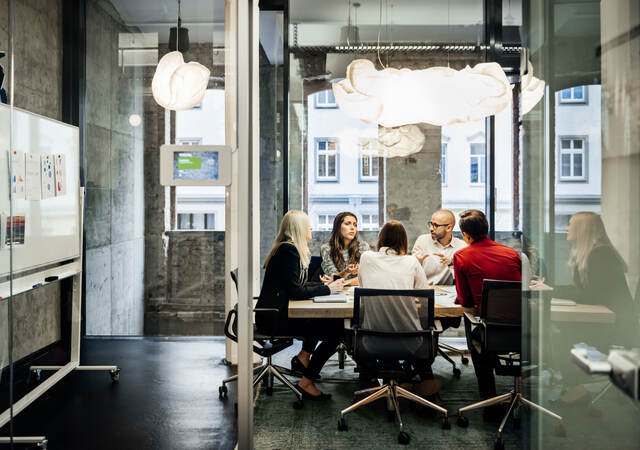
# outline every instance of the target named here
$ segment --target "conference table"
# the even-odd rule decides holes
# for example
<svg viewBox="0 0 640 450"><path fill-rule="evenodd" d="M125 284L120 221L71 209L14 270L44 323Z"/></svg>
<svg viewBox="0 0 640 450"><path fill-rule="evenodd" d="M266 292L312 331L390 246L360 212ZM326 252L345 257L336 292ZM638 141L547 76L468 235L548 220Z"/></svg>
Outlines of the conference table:
<svg viewBox="0 0 640 450"><path fill-rule="evenodd" d="M353 288L349 288L344 291L348 294L349 299L345 302L325 303L317 303L310 299L304 300L293 300L289 302L288 313L288 318L324 318L345 319L345 326L349 326L349 322L353 317ZM435 319L462 317L465 312L470 312L475 314L475 309L463 307L454 303L456 296L455 286L443 286L438 285L432 286L435 295L434 312Z"/></svg>

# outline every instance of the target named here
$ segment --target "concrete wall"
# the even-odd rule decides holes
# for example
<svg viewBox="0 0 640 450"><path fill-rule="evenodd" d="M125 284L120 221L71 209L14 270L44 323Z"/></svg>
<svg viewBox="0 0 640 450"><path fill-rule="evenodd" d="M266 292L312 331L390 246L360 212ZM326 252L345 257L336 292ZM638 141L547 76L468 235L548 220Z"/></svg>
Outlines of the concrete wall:
<svg viewBox="0 0 640 450"><path fill-rule="evenodd" d="M26 0L17 2L13 11L15 27L14 31L15 73L14 104L19 108L57 120L61 120L62 33L61 24L62 4L60 0ZM60 283L51 283L44 287L13 297L13 324L14 340L13 359L17 360L61 339L60 320ZM5 72L4 86L10 96L9 37L9 0L0 0L0 50L7 52L7 56L0 61ZM7 354L7 302L1 302L0 307L0 362L2 368L6 363L1 356Z"/></svg>
<svg viewBox="0 0 640 450"><path fill-rule="evenodd" d="M85 225L86 267L86 335L143 335L144 194L143 179L143 125L134 128L129 122L129 116L134 113L141 115L143 98L142 69L138 67L118 67L118 35L129 31L109 3L91 0L87 3L86 74L86 193Z"/></svg>

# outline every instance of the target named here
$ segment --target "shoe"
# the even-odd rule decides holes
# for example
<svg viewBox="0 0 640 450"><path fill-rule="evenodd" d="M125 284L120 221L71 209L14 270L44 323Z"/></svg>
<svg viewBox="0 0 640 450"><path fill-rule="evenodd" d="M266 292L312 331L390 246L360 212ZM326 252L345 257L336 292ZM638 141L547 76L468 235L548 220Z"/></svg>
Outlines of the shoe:
<svg viewBox="0 0 640 450"><path fill-rule="evenodd" d="M322 401L331 399L332 395L330 394L325 393L321 392L319 395L315 395L311 394L305 390L298 384L297 383L296 388L301 392L303 399L318 401Z"/></svg>
<svg viewBox="0 0 640 450"><path fill-rule="evenodd" d="M300 378L304 376L304 372L306 368L300 360L297 355L291 358L291 375L293 376L300 377ZM320 376L318 375L310 379L315 380L316 380L320 378Z"/></svg>

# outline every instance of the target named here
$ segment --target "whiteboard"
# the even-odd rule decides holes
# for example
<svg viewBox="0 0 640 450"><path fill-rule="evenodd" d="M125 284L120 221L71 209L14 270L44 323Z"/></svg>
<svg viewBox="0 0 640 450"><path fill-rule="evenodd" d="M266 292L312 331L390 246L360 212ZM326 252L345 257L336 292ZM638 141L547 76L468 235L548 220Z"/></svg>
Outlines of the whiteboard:
<svg viewBox="0 0 640 450"><path fill-rule="evenodd" d="M0 245L0 276L9 276L10 258L10 250L13 250L13 270L14 274L80 256L79 177L79 131L76 127L15 108L13 108L13 149L10 148L11 109L5 105L0 105L0 212L5 219L0 225L6 229L6 219L10 213L9 191L11 187L9 175L9 150L19 150L38 159L43 155L64 155L65 174L62 178L66 183L65 194L37 200L13 199L13 216L25 216L24 243L7 246L4 240Z"/></svg>

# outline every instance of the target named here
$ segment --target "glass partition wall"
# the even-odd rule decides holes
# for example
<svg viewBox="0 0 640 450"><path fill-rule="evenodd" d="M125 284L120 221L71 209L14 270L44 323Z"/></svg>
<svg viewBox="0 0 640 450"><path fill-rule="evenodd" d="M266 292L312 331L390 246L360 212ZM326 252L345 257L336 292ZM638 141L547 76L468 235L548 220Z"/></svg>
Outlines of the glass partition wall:
<svg viewBox="0 0 640 450"><path fill-rule="evenodd" d="M522 199L523 235L538 256L539 274L553 290L531 293L529 300L531 316L523 337L530 361L538 369L527 389L534 399L564 418L565 430L558 429L555 419L533 417L530 430L532 448L599 447L636 448L640 439L637 380L619 378L615 384L606 374L590 375L576 361L575 354L582 354L592 363L605 360L614 353L615 370L622 370L624 361L637 372L640 344L638 315L639 309L639 239L640 216L638 174L640 104L637 95L640 85L640 68L638 60L640 17L637 1L612 2L527 2L524 7L523 44L530 50L532 63L547 85L543 100L522 119Z"/></svg>

